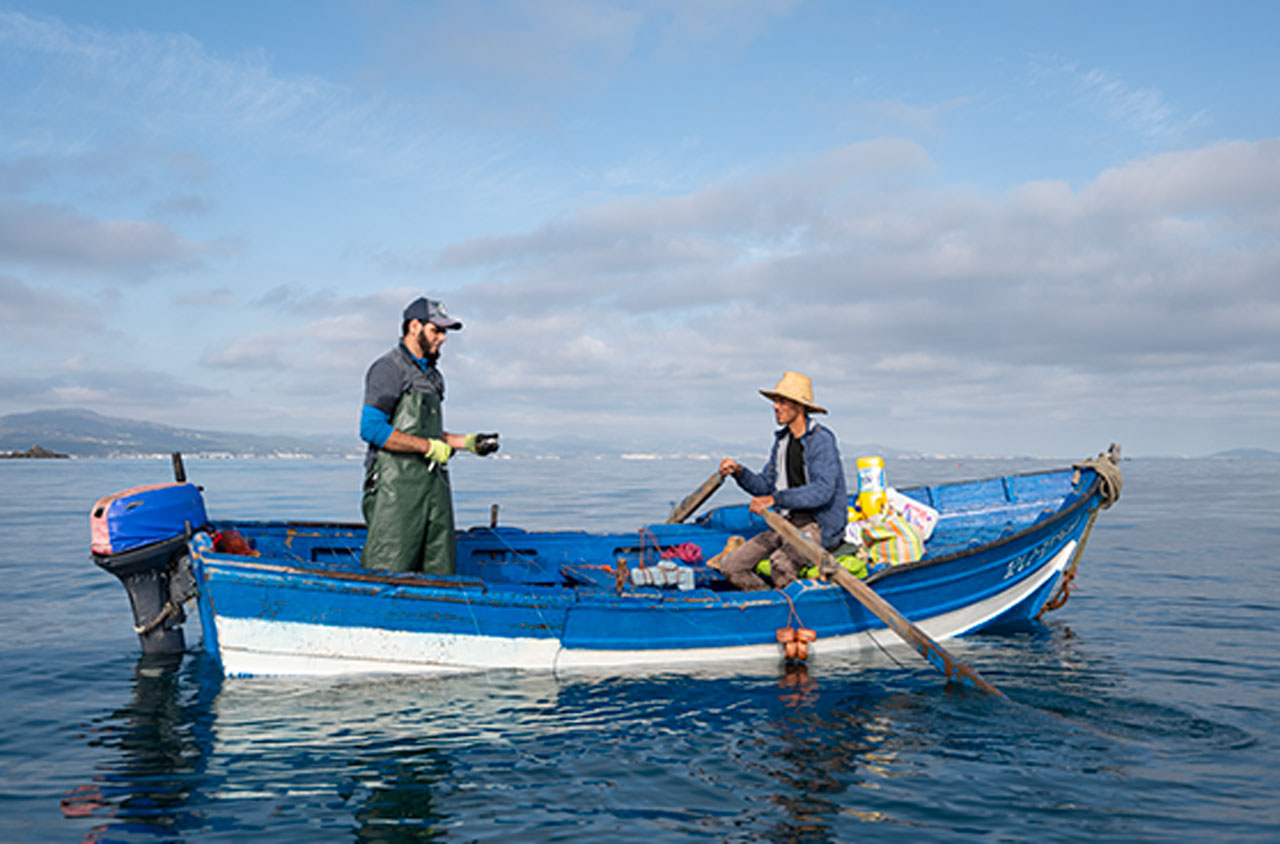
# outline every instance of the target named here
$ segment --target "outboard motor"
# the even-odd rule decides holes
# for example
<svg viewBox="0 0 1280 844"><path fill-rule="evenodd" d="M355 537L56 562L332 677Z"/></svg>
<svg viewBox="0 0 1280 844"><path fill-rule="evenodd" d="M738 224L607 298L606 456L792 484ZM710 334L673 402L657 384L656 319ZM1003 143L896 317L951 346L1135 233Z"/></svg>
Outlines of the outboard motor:
<svg viewBox="0 0 1280 844"><path fill-rule="evenodd" d="M180 455L174 454L175 483L141 486L100 498L91 511L92 558L96 564L121 579L128 594L144 656L183 653L185 642L181 625L185 618L183 604L197 593L186 545L193 532L207 525L207 516L199 488L185 481Z"/></svg>

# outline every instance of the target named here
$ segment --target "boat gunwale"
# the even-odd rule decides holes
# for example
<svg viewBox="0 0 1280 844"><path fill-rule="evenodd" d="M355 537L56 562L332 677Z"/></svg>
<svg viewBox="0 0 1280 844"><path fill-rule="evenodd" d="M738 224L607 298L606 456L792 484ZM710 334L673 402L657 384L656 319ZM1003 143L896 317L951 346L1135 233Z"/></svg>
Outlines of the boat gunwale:
<svg viewBox="0 0 1280 844"><path fill-rule="evenodd" d="M280 574L400 586L453 589L460 588L479 589L486 593L491 585L479 578L452 575L452 580L434 580L435 574L420 572L388 572L382 575L375 570L355 570L330 567L262 562L255 558L218 552L210 550L196 550L202 565L212 564L230 566ZM267 555L267 559L289 559L281 556Z"/></svg>
<svg viewBox="0 0 1280 844"><path fill-rule="evenodd" d="M394 572L380 573L375 570L353 570L334 567L258 562L251 558L225 554L208 549L199 552L202 559L218 564L240 566L266 571L340 580L411 587L451 589L480 589L485 593L492 587L517 587L514 591L524 591L534 584L494 583L479 578L448 574L445 579L432 579L432 573L412 572ZM1075 501L1043 520L1034 522L1012 533L978 545L959 549L940 556L887 567L869 575L864 581L870 585L894 576L948 563L1018 541L1034 532L1043 530L1069 517L1093 499L1102 481L1095 469L1094 482ZM299 527L367 530L366 524L349 522L303 521L262 522L242 519L211 519L210 524L270 525L288 529ZM1069 472L1076 467L1047 469L982 478L945 484L921 485L904 489L904 494L911 490L942 486L962 486L1012 478L1032 477ZM580 586L542 585L542 589L580 589ZM513 528L528 534L546 533L553 534L565 531L528 531L522 528ZM268 559L290 559L282 556L269 555ZM693 524L702 523L713 509ZM630 597L630 593L622 592L616 597ZM624 536L629 533L599 534ZM487 526L478 526L484 530L492 529ZM585 531L571 531L575 533L590 533Z"/></svg>

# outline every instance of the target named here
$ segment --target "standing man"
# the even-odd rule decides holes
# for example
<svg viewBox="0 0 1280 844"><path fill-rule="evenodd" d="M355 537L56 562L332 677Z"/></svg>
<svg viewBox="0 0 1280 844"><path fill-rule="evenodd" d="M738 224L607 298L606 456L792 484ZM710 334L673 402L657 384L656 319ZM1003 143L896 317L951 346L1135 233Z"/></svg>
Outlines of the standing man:
<svg viewBox="0 0 1280 844"><path fill-rule="evenodd" d="M448 315L443 303L423 297L412 301L403 312L401 343L371 364L366 375L360 430L361 438L368 443L362 509L369 531L362 555L362 565L369 568L451 574L455 571L454 523L447 464L455 449L464 449L483 456L499 450L498 434L451 434L443 430L441 403L444 398L444 379L436 365L448 331L462 328L462 323Z"/></svg>
<svg viewBox="0 0 1280 844"><path fill-rule="evenodd" d="M774 389L759 391L772 401L776 420L781 427L776 433L770 457L758 475L727 456L719 466L721 476L733 475L741 488L753 496L749 509L756 515L774 506L807 537L830 551L841 543L847 520L847 492L843 468L834 432L810 419L810 414L824 414L828 411L814 403L810 377L787 371ZM758 561L768 557L774 587L782 589L795 580L804 558L799 551L784 543L777 533L767 529L724 557L718 566L732 584L743 590L763 590L769 586L753 571Z"/></svg>

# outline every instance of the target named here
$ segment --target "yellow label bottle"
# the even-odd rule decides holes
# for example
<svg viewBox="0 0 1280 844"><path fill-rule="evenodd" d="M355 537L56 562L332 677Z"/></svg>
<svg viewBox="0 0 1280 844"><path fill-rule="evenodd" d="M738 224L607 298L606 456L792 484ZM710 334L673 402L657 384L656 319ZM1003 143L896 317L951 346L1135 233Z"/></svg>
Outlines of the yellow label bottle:
<svg viewBox="0 0 1280 844"><path fill-rule="evenodd" d="M859 457L856 462L858 478L858 507L864 518L878 515L884 508L886 499L884 465L883 461L879 456Z"/></svg>

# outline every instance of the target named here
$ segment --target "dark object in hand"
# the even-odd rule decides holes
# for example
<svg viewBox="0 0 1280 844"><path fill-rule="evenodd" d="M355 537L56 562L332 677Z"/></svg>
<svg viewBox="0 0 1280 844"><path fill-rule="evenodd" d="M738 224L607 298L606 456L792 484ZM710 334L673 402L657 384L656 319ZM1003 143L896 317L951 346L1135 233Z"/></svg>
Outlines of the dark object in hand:
<svg viewBox="0 0 1280 844"><path fill-rule="evenodd" d="M499 433L479 433L476 435L475 448L476 455L484 456L499 451Z"/></svg>

